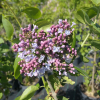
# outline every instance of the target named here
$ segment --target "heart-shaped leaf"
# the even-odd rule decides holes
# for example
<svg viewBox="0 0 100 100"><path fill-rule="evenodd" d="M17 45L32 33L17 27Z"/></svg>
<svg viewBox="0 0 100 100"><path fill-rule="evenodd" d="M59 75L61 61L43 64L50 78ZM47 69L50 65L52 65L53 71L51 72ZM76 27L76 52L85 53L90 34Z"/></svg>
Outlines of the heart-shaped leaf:
<svg viewBox="0 0 100 100"><path fill-rule="evenodd" d="M14 76L16 80L20 75L20 69L21 69L19 65L18 64L19 61L21 60L18 56L18 54L15 59L13 67L14 69Z"/></svg>
<svg viewBox="0 0 100 100"><path fill-rule="evenodd" d="M23 10L23 12L27 14L28 17L33 19L37 19L41 17L41 13L39 9L34 7L30 7Z"/></svg>
<svg viewBox="0 0 100 100"><path fill-rule="evenodd" d="M27 100L31 98L31 97L35 95L34 94L39 88L37 86L34 86L32 85L28 87L23 93L20 98L20 100Z"/></svg>
<svg viewBox="0 0 100 100"><path fill-rule="evenodd" d="M4 28L6 32L7 38L10 40L13 34L14 30L12 25L8 20L3 17L5 16L2 16L2 21Z"/></svg>

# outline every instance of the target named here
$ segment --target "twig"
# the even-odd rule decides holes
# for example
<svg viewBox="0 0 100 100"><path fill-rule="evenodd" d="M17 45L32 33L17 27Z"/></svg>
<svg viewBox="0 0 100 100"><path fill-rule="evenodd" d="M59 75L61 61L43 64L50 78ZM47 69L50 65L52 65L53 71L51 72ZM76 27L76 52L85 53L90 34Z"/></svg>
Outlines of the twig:
<svg viewBox="0 0 100 100"><path fill-rule="evenodd" d="M49 80L48 75L49 74L45 73L45 77L49 86L49 87L51 90L52 95L54 99L54 100L58 100L57 95L54 90L52 86L50 81Z"/></svg>

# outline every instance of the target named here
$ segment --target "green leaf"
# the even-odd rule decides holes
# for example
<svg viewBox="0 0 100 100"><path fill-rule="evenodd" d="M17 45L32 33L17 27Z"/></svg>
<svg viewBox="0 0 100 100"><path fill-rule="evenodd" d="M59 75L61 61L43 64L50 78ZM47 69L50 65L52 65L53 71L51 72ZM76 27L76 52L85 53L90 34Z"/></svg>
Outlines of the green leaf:
<svg viewBox="0 0 100 100"><path fill-rule="evenodd" d="M20 98L20 100L26 100L30 99L39 88L36 86L31 85L31 86L28 87L23 93Z"/></svg>
<svg viewBox="0 0 100 100"><path fill-rule="evenodd" d="M91 22L88 15L86 13L83 9L81 9L77 11L76 15L76 19L82 23L85 24L90 24Z"/></svg>
<svg viewBox="0 0 100 100"><path fill-rule="evenodd" d="M96 5L100 4L100 0L90 0Z"/></svg>
<svg viewBox="0 0 100 100"><path fill-rule="evenodd" d="M0 14L0 25L2 22L2 14Z"/></svg>
<svg viewBox="0 0 100 100"><path fill-rule="evenodd" d="M1 37L0 39L0 44L3 43L4 43L4 41Z"/></svg>
<svg viewBox="0 0 100 100"><path fill-rule="evenodd" d="M42 27L51 23L47 22L49 21L42 19L38 19L40 20L37 20L34 24L38 26L38 28Z"/></svg>
<svg viewBox="0 0 100 100"><path fill-rule="evenodd" d="M10 40L13 34L14 30L12 24L6 19L2 16L2 21L4 28L6 32L7 38Z"/></svg>
<svg viewBox="0 0 100 100"><path fill-rule="evenodd" d="M42 30L44 30L46 33L48 28L49 30L52 25L53 24L51 24L44 26L39 29L38 32Z"/></svg>
<svg viewBox="0 0 100 100"><path fill-rule="evenodd" d="M69 99L65 97L64 96L62 100L67 100Z"/></svg>
<svg viewBox="0 0 100 100"><path fill-rule="evenodd" d="M81 40L81 36L80 35L76 35L76 38L79 42Z"/></svg>
<svg viewBox="0 0 100 100"><path fill-rule="evenodd" d="M7 44L3 43L0 47L0 53L5 53L9 51L9 46Z"/></svg>
<svg viewBox="0 0 100 100"><path fill-rule="evenodd" d="M80 55L81 60L86 63L90 62L89 61L89 59L84 56Z"/></svg>
<svg viewBox="0 0 100 100"><path fill-rule="evenodd" d="M100 97L100 90L97 91L97 92Z"/></svg>
<svg viewBox="0 0 100 100"><path fill-rule="evenodd" d="M4 93L0 93L0 100L2 98L3 94Z"/></svg>
<svg viewBox="0 0 100 100"><path fill-rule="evenodd" d="M62 83L72 84L71 85L75 84L75 82L70 79L69 80L67 76L64 76L63 79L67 81Z"/></svg>
<svg viewBox="0 0 100 100"><path fill-rule="evenodd" d="M95 25L97 24L91 24L90 28L93 33L99 35L100 37L100 28Z"/></svg>
<svg viewBox="0 0 100 100"><path fill-rule="evenodd" d="M74 31L73 34L73 39L72 48L75 48L76 42L76 35Z"/></svg>
<svg viewBox="0 0 100 100"><path fill-rule="evenodd" d="M97 15L99 12L98 8L96 7L92 7L88 9L87 10L86 12L90 19Z"/></svg>
<svg viewBox="0 0 100 100"><path fill-rule="evenodd" d="M20 42L19 38L15 38L17 39L13 39L12 41L15 45L16 42L17 44Z"/></svg>
<svg viewBox="0 0 100 100"><path fill-rule="evenodd" d="M90 41L88 41L92 44L90 45L93 46L98 49L100 50L100 41L90 39Z"/></svg>
<svg viewBox="0 0 100 100"><path fill-rule="evenodd" d="M21 69L19 65L18 64L19 61L21 60L18 56L18 54L15 59L13 69L14 67L14 76L16 80L20 75L20 69Z"/></svg>
<svg viewBox="0 0 100 100"><path fill-rule="evenodd" d="M87 73L83 70L75 66L73 67L84 76L89 77Z"/></svg>
<svg viewBox="0 0 100 100"><path fill-rule="evenodd" d="M20 74L18 78L18 79L22 84L22 75Z"/></svg>
<svg viewBox="0 0 100 100"><path fill-rule="evenodd" d="M34 7L30 7L23 10L23 12L27 14L28 17L33 19L37 19L41 17L41 13L39 9Z"/></svg>
<svg viewBox="0 0 100 100"><path fill-rule="evenodd" d="M22 96L18 96L15 100L20 100L20 97Z"/></svg>
<svg viewBox="0 0 100 100"><path fill-rule="evenodd" d="M39 88L40 88L39 82L38 84L35 85Z"/></svg>

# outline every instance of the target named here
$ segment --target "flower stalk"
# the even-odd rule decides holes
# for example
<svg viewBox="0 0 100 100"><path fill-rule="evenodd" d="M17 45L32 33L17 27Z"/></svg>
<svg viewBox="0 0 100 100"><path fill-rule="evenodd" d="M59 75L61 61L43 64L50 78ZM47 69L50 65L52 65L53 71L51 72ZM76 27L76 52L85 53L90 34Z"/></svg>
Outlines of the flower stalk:
<svg viewBox="0 0 100 100"><path fill-rule="evenodd" d="M45 73L45 77L49 86L50 89L53 97L55 99L53 100L58 100L57 95L54 90L52 86L50 81L49 80L48 75L49 74Z"/></svg>

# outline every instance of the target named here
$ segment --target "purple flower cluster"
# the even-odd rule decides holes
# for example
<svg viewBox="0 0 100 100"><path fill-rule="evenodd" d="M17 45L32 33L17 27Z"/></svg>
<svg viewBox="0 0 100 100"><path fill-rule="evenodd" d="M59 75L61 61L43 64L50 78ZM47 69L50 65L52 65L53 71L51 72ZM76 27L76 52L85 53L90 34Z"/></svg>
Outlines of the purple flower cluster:
<svg viewBox="0 0 100 100"><path fill-rule="evenodd" d="M68 65L65 62L66 56L67 58L67 59L71 56L77 55L77 51L72 48L71 47L68 43L68 38L69 40L72 35L72 33L74 29L71 29L74 24L75 26L75 23L72 23L71 28L70 25L66 20L59 19L58 24L56 25L52 25L49 30L48 28L46 33L44 30L42 30L38 33L36 33L36 29L39 27L33 24L34 28L32 29L31 30L31 25L28 25L28 27L23 29L22 27L22 34L19 34L20 39L19 37L20 42L18 44L14 44L12 47L16 53L17 51L18 53L18 57L22 60L19 63L20 67L22 67L22 69L20 71L21 75L23 72L25 76L27 75L31 77L34 76L36 76L41 77L45 72L46 71L51 71L55 70L59 72L59 75L64 74L62 75L67 75L66 69L69 69L69 72L75 74L75 72L72 72L75 70L72 63ZM63 73L60 72L63 71Z"/></svg>

